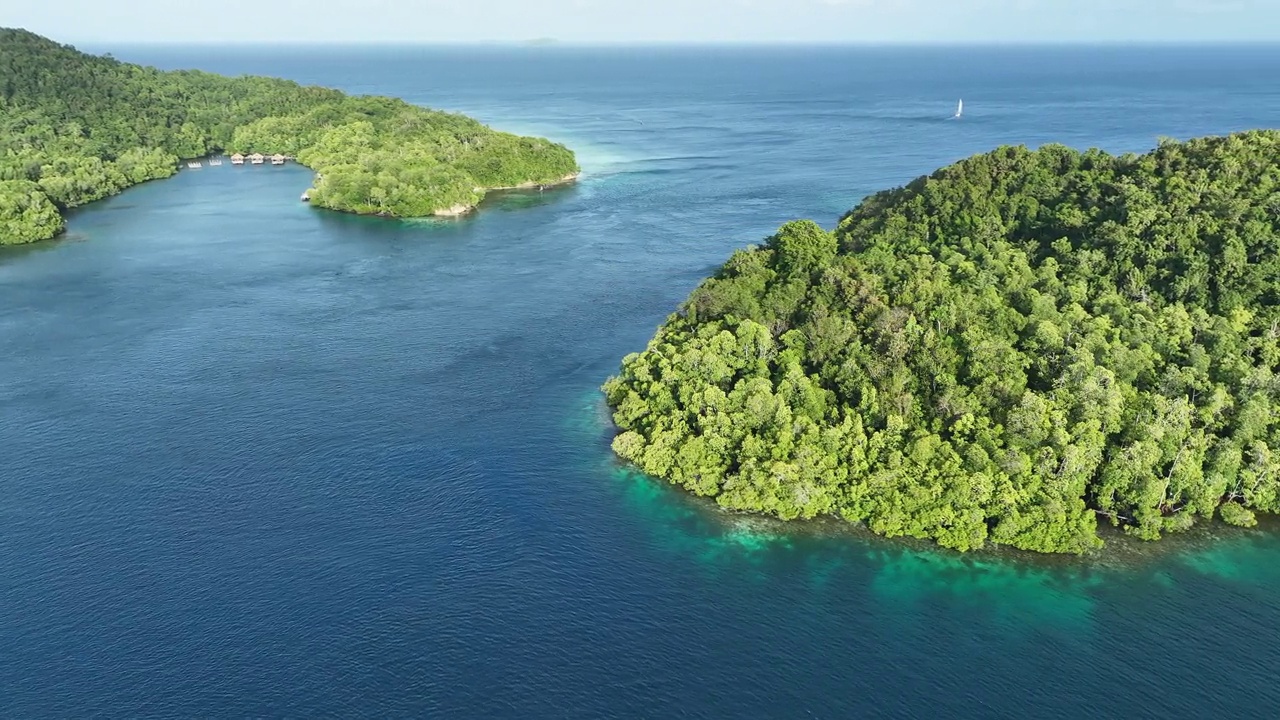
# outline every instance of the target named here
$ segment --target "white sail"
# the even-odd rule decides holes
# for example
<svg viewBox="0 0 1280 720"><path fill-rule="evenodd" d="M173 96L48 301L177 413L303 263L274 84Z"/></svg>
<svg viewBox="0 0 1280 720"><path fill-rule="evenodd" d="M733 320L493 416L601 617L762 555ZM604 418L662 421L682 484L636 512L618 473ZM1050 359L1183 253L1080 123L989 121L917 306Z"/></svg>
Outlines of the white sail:
<svg viewBox="0 0 1280 720"><path fill-rule="evenodd" d="M963 111L963 100L961 99L958 104L956 112L954 116L956 118L961 118Z"/></svg>

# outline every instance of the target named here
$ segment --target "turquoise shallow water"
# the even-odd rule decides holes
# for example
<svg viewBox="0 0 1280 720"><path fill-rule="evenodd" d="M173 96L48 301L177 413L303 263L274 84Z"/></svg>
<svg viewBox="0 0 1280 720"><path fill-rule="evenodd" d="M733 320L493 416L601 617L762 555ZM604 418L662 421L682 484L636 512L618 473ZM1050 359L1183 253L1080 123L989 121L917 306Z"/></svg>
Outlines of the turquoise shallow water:
<svg viewBox="0 0 1280 720"><path fill-rule="evenodd" d="M64 240L0 253L0 717L164 716L773 717L1275 716L1279 709L1280 535L1215 528L1156 546L1119 543L1097 559L1043 559L1002 552L962 557L824 522L793 526L729 514L617 465L596 387L728 253L798 216L831 223L863 195L995 144L1056 142L1140 152L1163 135L1182 137L1274 124L1280 115L1280 48L736 49L176 49L107 48L121 58L177 67L280 75L464 111L502 128L547 134L577 147L587 174L578 186L541 194L505 194L465 221L400 223L315 212L296 200L309 175L299 167L188 170L76 213ZM961 95L968 111L962 123L946 120Z"/></svg>

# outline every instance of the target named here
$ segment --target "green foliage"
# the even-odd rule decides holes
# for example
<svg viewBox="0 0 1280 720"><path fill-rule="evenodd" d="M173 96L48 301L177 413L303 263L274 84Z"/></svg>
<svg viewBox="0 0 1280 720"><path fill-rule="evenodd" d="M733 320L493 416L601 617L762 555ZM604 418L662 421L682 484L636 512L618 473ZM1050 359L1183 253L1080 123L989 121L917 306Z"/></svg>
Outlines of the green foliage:
<svg viewBox="0 0 1280 720"><path fill-rule="evenodd" d="M63 221L56 208L36 183L24 180L0 180L0 244L17 244L30 242L54 236L62 230Z"/></svg>
<svg viewBox="0 0 1280 720"><path fill-rule="evenodd" d="M1240 527L1253 527L1257 525L1257 520L1254 512L1246 508L1235 502L1229 502L1223 504L1220 509L1220 514L1223 521L1228 524Z"/></svg>
<svg viewBox="0 0 1280 720"><path fill-rule="evenodd" d="M789 223L760 247L739 251L662 326L644 352L628 356L604 389L619 429L614 450L636 466L731 508L797 518L834 514L885 535L927 538L960 551L995 543L1036 551L1080 553L1099 546L1099 517L1138 538L1155 539L1218 513L1228 522L1249 523L1255 511L1280 511L1280 310L1280 132L1262 131L1167 144L1146 155L1119 157L1052 146L1035 151L1010 146L960 162L902 188L870 196L830 233L811 223Z"/></svg>
<svg viewBox="0 0 1280 720"><path fill-rule="evenodd" d="M0 181L36 182L36 192L61 211L96 200L135 184L172 175L179 160L224 151L294 156L319 173L312 201L320 207L393 216L423 216L457 206L474 206L489 188L560 182L578 171L572 151L549 141L497 132L467 117L424 109L392 98L347 96L341 92L262 77L229 78L195 71L165 72L84 54L22 30L0 29ZM52 236L62 225L22 220L21 226L0 225L0 242L27 242ZM20 217L32 202L29 189L0 194L0 202L22 197L26 206L0 205L0 217Z"/></svg>

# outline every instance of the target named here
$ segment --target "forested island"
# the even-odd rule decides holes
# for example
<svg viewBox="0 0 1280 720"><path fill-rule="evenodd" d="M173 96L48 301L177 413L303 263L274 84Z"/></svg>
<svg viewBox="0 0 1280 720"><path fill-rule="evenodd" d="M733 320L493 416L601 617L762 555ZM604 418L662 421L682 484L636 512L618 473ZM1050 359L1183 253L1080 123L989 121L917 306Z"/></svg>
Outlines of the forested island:
<svg viewBox="0 0 1280 720"><path fill-rule="evenodd" d="M554 142L495 131L468 117L426 109L389 97L349 96L339 91L263 77L230 78L198 71L163 71L84 53L23 30L0 28L0 244L31 242L55 236L64 228L64 211L116 193L132 185L175 174L179 160L223 152L284 154L317 171L317 181L309 193L311 204L335 210L396 217L414 217L463 212L475 206L490 189L563 183L577 177L578 167L573 152Z"/></svg>
<svg viewBox="0 0 1280 720"><path fill-rule="evenodd" d="M735 510L766 513L788 519L835 515L887 536L911 536L963 551L996 544L1040 552L1081 553L1100 546L1099 521L1151 541L1214 517L1242 527L1255 524L1255 511L1280 512L1280 144L1280 131L1254 132L1161 145L1149 154L1116 157L1097 150L1000 148L866 199L829 232L811 222L789 222L761 246L738 251L664 323L644 352L629 355L604 389L619 430L613 449L640 469Z"/></svg>

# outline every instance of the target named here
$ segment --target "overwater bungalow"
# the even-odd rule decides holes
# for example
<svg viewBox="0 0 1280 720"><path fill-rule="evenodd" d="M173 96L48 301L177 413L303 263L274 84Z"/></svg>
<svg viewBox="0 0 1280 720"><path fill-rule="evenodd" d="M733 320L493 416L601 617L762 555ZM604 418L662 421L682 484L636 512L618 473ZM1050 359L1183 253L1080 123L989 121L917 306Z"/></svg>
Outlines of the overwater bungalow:
<svg viewBox="0 0 1280 720"><path fill-rule="evenodd" d="M208 164L211 166L220 166L223 164L223 160L219 157L213 157L209 159Z"/></svg>
<svg viewBox="0 0 1280 720"><path fill-rule="evenodd" d="M249 156L249 160L251 164L256 165L263 164L265 157L261 154L255 153Z"/></svg>
<svg viewBox="0 0 1280 720"><path fill-rule="evenodd" d="M245 160L245 156L239 153L231 155L231 161L232 165L243 165Z"/></svg>
<svg viewBox="0 0 1280 720"><path fill-rule="evenodd" d="M271 157L271 165L281 165L285 164L286 157L281 154L276 154Z"/></svg>
<svg viewBox="0 0 1280 720"><path fill-rule="evenodd" d="M187 163L187 167L190 169L198 169L202 167L201 163L196 161L192 161Z"/></svg>

